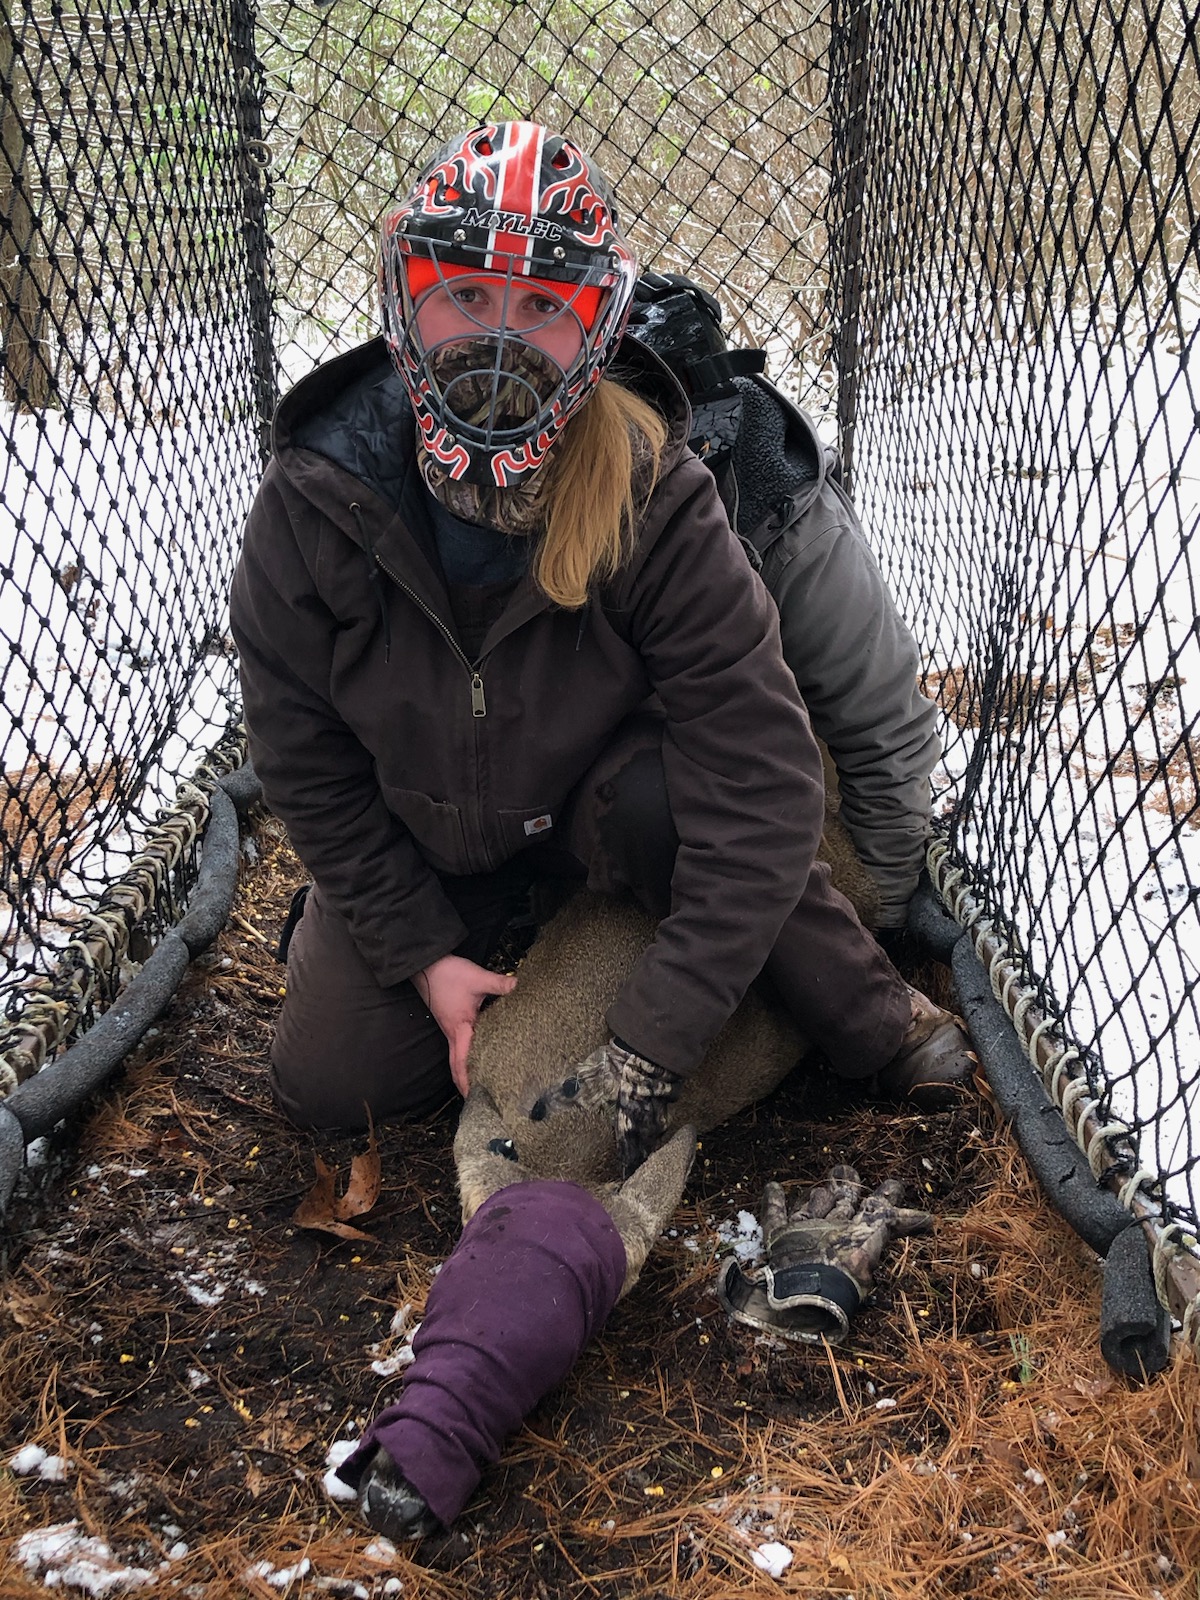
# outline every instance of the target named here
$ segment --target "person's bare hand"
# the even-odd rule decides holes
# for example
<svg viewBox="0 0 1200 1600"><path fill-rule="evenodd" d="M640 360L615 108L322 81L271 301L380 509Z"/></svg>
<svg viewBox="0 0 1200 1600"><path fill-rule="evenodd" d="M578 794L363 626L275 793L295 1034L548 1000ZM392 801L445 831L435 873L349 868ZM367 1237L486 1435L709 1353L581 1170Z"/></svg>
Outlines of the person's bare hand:
<svg viewBox="0 0 1200 1600"><path fill-rule="evenodd" d="M516 985L516 977L492 972L465 958L448 954L415 974L412 981L448 1041L451 1073L455 1086L465 1098L468 1091L467 1059L479 1011L485 997L509 994Z"/></svg>

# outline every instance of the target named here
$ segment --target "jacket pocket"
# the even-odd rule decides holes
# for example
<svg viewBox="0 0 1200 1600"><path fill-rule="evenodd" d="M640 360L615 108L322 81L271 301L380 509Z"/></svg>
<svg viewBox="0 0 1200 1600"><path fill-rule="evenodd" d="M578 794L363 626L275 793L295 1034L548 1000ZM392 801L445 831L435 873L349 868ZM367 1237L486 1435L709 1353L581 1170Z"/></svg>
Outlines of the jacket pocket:
<svg viewBox="0 0 1200 1600"><path fill-rule="evenodd" d="M406 826L424 857L435 870L461 875L472 870L460 808L450 802L436 800L421 792L380 784L381 792L388 809Z"/></svg>
<svg viewBox="0 0 1200 1600"><path fill-rule="evenodd" d="M549 807L534 807L519 810L499 808L495 813L500 829L506 856L511 857L540 840L554 839L559 818Z"/></svg>

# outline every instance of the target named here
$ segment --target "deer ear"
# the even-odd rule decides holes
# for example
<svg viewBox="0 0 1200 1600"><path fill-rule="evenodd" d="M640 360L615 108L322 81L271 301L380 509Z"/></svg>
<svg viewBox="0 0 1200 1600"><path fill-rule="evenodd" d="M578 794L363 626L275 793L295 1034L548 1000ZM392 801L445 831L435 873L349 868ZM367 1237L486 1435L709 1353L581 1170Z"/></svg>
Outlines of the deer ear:
<svg viewBox="0 0 1200 1600"><path fill-rule="evenodd" d="M626 1294L637 1280L650 1249L678 1207L695 1154L697 1135L694 1126L688 1125L681 1128L646 1160L623 1184L608 1186L597 1195L611 1216L625 1246L627 1266L621 1293Z"/></svg>

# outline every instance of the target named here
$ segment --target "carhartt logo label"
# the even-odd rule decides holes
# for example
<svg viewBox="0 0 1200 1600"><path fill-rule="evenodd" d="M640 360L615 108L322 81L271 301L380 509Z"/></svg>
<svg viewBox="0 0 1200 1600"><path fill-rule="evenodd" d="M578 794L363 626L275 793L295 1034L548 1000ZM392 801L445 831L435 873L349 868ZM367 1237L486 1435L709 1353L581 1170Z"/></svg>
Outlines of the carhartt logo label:
<svg viewBox="0 0 1200 1600"><path fill-rule="evenodd" d="M556 241L562 236L562 226L542 218L529 219L518 213L493 209L482 211L472 205L467 209L464 219L466 226L493 231L526 235Z"/></svg>
<svg viewBox="0 0 1200 1600"><path fill-rule="evenodd" d="M547 813L526 821L524 825L524 830L527 835L536 835L553 827L552 816Z"/></svg>

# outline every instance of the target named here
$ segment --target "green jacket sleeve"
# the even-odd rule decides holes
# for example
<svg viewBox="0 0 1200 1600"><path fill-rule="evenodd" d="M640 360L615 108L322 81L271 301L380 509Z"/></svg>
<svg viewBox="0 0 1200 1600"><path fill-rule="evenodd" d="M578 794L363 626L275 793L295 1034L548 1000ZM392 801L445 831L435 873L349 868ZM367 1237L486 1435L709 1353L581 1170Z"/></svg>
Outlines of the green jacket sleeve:
<svg viewBox="0 0 1200 1600"><path fill-rule="evenodd" d="M863 862L880 886L883 928L901 927L923 863L929 831L931 772L940 754L935 707L918 689L920 659L915 641L901 618L846 495L827 481L812 504L767 552L762 575L779 608L784 655L795 677L817 735L826 743L837 770L842 819Z"/></svg>

